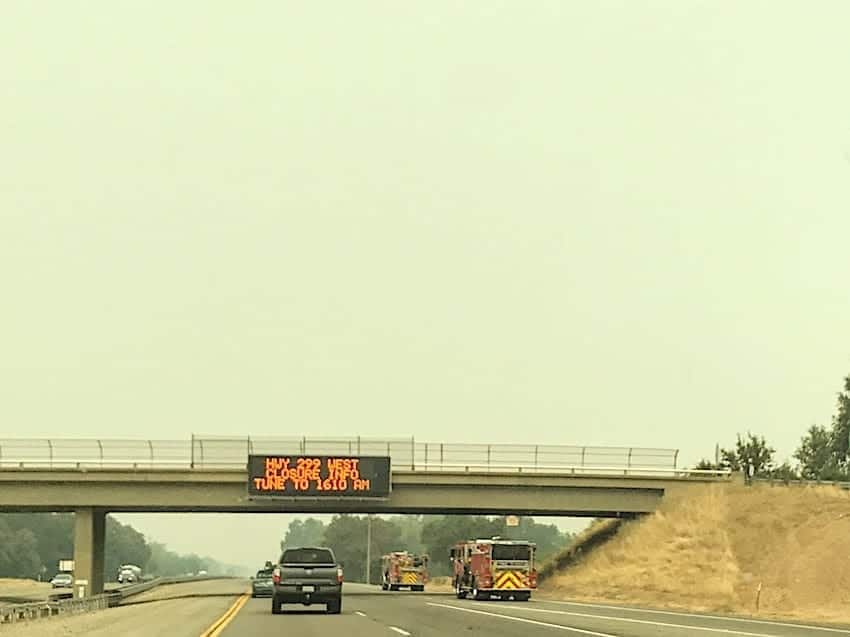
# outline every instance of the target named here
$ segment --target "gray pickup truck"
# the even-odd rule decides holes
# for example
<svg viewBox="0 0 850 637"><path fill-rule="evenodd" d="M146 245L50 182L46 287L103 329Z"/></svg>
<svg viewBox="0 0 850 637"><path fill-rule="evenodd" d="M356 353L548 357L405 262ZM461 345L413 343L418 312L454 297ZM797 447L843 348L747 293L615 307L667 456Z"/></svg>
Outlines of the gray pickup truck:
<svg viewBox="0 0 850 637"><path fill-rule="evenodd" d="M273 583L272 614L280 614L284 603L308 605L315 604L325 604L327 613L332 614L340 614L342 605L342 595L343 573L342 567L337 563L332 549L320 547L285 548L279 560L279 564L274 568L272 577Z"/></svg>

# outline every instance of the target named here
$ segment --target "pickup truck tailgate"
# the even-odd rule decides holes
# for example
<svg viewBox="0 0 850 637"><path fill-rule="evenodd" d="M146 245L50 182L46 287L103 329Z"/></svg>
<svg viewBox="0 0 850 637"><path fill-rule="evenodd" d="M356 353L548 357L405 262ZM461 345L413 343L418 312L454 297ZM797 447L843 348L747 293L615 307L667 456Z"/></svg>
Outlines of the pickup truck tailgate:
<svg viewBox="0 0 850 637"><path fill-rule="evenodd" d="M280 573L280 581L281 585L294 585L335 586L338 584L337 575L337 567L334 565L282 565Z"/></svg>

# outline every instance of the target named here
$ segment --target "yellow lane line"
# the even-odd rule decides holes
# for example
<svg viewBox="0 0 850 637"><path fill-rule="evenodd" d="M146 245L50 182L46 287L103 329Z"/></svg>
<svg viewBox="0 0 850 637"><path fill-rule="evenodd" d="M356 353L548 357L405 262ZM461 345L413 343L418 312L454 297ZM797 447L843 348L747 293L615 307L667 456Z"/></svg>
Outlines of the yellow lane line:
<svg viewBox="0 0 850 637"><path fill-rule="evenodd" d="M247 591L239 597L223 615L210 626L207 630L202 633L201 637L216 637L231 623L238 613L247 602L250 596Z"/></svg>

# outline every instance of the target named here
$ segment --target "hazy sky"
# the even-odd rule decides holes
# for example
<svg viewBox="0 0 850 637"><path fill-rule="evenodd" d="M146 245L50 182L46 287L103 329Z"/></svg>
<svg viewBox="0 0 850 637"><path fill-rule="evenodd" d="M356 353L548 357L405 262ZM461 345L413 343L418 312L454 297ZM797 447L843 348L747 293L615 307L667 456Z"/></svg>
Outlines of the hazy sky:
<svg viewBox="0 0 850 637"><path fill-rule="evenodd" d="M4 2L0 10L0 412L5 436L119 436L181 438L202 434L415 436L422 439L680 447L684 461L694 461L748 428L764 434L787 457L808 425L828 422L843 375L849 374L850 86L847 81L849 2L837 1L579 1L137 2L45 2ZM267 551L221 543L239 529L265 529L272 544L280 533L263 518L186 520L132 519L167 542L232 560L255 560Z"/></svg>

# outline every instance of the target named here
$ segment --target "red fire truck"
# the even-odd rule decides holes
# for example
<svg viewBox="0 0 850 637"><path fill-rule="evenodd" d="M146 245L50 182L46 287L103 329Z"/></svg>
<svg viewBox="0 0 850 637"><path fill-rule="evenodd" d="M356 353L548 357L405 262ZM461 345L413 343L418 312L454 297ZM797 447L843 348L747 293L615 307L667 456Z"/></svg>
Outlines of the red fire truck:
<svg viewBox="0 0 850 637"><path fill-rule="evenodd" d="M454 585L457 598L489 599L495 597L520 601L529 601L532 592L537 586L537 575L534 563L535 544L527 541L513 540L505 540L497 538L473 540L458 543L451 551L451 558L453 563Z"/></svg>
<svg viewBox="0 0 850 637"><path fill-rule="evenodd" d="M423 591L428 579L428 557L411 554L405 551L398 551L382 556L382 589L394 591L405 587L415 591Z"/></svg>

